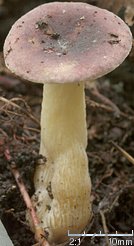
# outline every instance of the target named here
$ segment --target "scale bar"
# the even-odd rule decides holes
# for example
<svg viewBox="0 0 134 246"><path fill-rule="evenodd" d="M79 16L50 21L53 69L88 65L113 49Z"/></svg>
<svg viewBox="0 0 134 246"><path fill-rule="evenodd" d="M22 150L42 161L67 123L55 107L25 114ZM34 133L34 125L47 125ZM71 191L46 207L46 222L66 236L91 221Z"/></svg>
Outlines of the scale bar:
<svg viewBox="0 0 134 246"><path fill-rule="evenodd" d="M134 236L134 232L133 229L131 234L121 234L116 232L115 234L108 234L110 233L107 234L101 233L101 230L99 234L93 233L95 234L86 234L85 232L81 234L73 234L68 231L68 236L71 237L106 237L104 236L113 237L125 237L123 236L129 237L133 237Z"/></svg>

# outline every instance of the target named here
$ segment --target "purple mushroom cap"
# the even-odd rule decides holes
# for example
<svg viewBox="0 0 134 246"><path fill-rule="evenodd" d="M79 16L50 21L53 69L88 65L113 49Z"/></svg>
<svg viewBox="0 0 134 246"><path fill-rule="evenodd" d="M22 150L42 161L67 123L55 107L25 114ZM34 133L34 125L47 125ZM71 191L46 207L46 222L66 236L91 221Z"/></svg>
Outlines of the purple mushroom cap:
<svg viewBox="0 0 134 246"><path fill-rule="evenodd" d="M110 72L120 65L130 52L132 44L132 35L127 25L118 17L114 14L106 10L95 7L85 3L67 2L54 2L41 5L37 7L20 18L12 27L5 41L4 48L4 54L6 66L14 73L22 78L33 82L44 83L71 83L91 80L102 76Z"/></svg>

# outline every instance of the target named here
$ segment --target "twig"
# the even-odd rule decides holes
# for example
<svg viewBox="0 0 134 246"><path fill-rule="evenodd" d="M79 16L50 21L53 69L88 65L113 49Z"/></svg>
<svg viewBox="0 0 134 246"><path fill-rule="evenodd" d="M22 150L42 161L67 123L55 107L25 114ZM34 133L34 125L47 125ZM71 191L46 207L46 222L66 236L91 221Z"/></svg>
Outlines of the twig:
<svg viewBox="0 0 134 246"><path fill-rule="evenodd" d="M96 184L94 189L96 190L102 182L103 180L111 176L112 176L113 172L113 169L109 169L109 171L108 172L104 172L106 173L100 178Z"/></svg>
<svg viewBox="0 0 134 246"><path fill-rule="evenodd" d="M0 129L1 134L2 133L5 138L9 137L8 136L6 132L1 128Z"/></svg>
<svg viewBox="0 0 134 246"><path fill-rule="evenodd" d="M117 105L114 104L111 100L100 93L96 85L95 81L93 81L91 89L91 93L95 96L101 100L101 102L105 103L104 104L105 106L105 104L110 106L113 110L117 116L120 116L120 110L117 106Z"/></svg>
<svg viewBox="0 0 134 246"><path fill-rule="evenodd" d="M129 162L131 162L134 166L134 158L129 154L122 148L118 145L112 141L111 142L114 146L114 147L120 151Z"/></svg>
<svg viewBox="0 0 134 246"><path fill-rule="evenodd" d="M88 106L91 107L96 108L100 108L107 111L108 112L115 112L115 110L111 107L107 105L105 105L101 103L95 102L97 101L92 100L87 97L86 100ZM132 114L131 116L121 111L120 110L120 115L123 117L128 119L129 120L134 120L134 116ZM119 116L118 114L117 116Z"/></svg>
<svg viewBox="0 0 134 246"><path fill-rule="evenodd" d="M102 103L99 103L93 100L89 99L89 97L85 98L88 100L86 100L89 105L89 106L103 109L109 112L114 112L116 117L120 117L120 115L130 120L134 120L134 116L132 115L128 115L128 114L123 112L119 109L117 105L108 98L99 92L98 87L97 89L96 81L92 81L92 84L91 82L89 87L88 83L86 86L90 91L91 94L99 99Z"/></svg>
<svg viewBox="0 0 134 246"><path fill-rule="evenodd" d="M16 102L14 103L21 101L19 102L23 102L24 105L28 112L30 109L30 107L23 98L14 97L16 98L12 98L11 101L12 102Z"/></svg>
<svg viewBox="0 0 134 246"><path fill-rule="evenodd" d="M10 100L7 99L3 97L0 97L0 101L6 102L5 103L17 108L20 110L30 118L37 124L40 126L40 124L38 120L29 112L18 105Z"/></svg>
<svg viewBox="0 0 134 246"><path fill-rule="evenodd" d="M110 246L110 244L108 236L107 237L108 232L108 228L107 228L105 216L103 211L101 209L100 212L103 228L104 232L106 235L105 237L107 246Z"/></svg>
<svg viewBox="0 0 134 246"><path fill-rule="evenodd" d="M7 161L11 162L10 169L14 177L19 188L21 194L25 202L27 208L29 212L32 219L33 225L34 223L35 238L37 242L39 242L40 243L35 245L44 246L50 246L46 238L45 232L44 232L42 227L40 226L40 222L38 218L33 205L30 198L19 172L17 169L15 162L13 161L12 160L9 149L7 147L4 153Z"/></svg>
<svg viewBox="0 0 134 246"><path fill-rule="evenodd" d="M91 107L96 108L100 108L105 110L109 112L113 112L113 109L109 106L105 105L101 103L95 102L97 101L92 100L87 97L86 100L87 104Z"/></svg>
<svg viewBox="0 0 134 246"><path fill-rule="evenodd" d="M27 130L32 131L38 133L40 133L40 130L35 128L27 127L24 126L23 128Z"/></svg>

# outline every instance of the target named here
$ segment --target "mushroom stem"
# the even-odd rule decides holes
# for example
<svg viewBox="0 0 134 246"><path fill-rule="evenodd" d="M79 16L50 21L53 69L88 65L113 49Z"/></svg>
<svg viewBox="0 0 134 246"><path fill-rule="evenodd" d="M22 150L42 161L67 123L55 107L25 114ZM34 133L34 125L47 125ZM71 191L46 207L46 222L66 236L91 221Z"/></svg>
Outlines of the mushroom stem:
<svg viewBox="0 0 134 246"><path fill-rule="evenodd" d="M37 166L34 179L36 192L35 193L34 198L37 211L39 217L49 234L48 240L51 242L60 243L68 239L67 235L68 231L78 233L84 230L90 219L91 215L91 206L90 201L91 183L88 170L88 161L85 149L87 145L87 136L86 121L85 102L84 87L83 83L75 83L71 84L48 84L44 85L41 119L41 140L40 153L47 158L47 163Z"/></svg>
<svg viewBox="0 0 134 246"><path fill-rule="evenodd" d="M63 152L69 148L75 141L80 144L82 144L85 149L87 145L87 130L86 123L85 100L84 87L83 83L74 83L72 84L48 84L44 85L43 100L42 104L41 123L41 142L40 153L43 155L49 155L49 156L53 155L53 159L57 158Z"/></svg>

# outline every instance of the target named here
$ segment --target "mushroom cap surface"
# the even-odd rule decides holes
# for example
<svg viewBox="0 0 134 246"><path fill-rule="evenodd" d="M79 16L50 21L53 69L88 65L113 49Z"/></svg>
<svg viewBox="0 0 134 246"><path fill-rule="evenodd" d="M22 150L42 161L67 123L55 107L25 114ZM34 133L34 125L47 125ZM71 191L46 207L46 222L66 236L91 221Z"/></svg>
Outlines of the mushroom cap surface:
<svg viewBox="0 0 134 246"><path fill-rule="evenodd" d="M14 73L22 78L33 82L44 83L71 83L91 80L102 76L110 72L120 65L130 52L132 44L132 35L127 25L118 17L114 14L108 11L85 3L67 2L54 2L41 5L32 10L17 20L11 29L5 41L4 48L4 54L6 66Z"/></svg>

